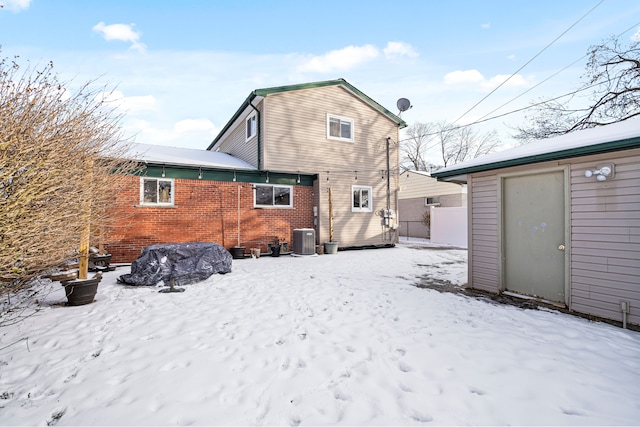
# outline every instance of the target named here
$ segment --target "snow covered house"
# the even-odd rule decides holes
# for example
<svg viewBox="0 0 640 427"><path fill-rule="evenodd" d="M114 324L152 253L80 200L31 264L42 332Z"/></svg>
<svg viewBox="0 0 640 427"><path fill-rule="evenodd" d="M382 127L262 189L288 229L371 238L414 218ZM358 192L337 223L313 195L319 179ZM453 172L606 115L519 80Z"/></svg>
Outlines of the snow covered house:
<svg viewBox="0 0 640 427"><path fill-rule="evenodd" d="M207 149L229 154L248 163L259 172L261 178L254 183L262 188L272 186L275 193L281 189L272 179L273 175L280 172L313 175L313 227L316 231L316 245L330 239L329 212L333 213L333 240L338 242L340 248L394 245L397 241L398 182L399 160L399 130L407 125L404 121L343 79L253 90ZM292 207L275 205L261 208L276 211ZM260 197L260 190L254 197ZM332 196L329 201L329 188Z"/></svg>
<svg viewBox="0 0 640 427"><path fill-rule="evenodd" d="M439 181L426 171L407 170L400 174L399 211L399 235L405 237L430 238L430 228L425 220L429 215L431 206L442 207L465 207L467 203L466 192L466 185ZM462 226L466 226L466 222Z"/></svg>
<svg viewBox="0 0 640 427"><path fill-rule="evenodd" d="M443 181L468 184L469 231L468 282L470 287L496 293L502 292L535 297L568 307L571 311L640 325L640 120L636 119L568 134L495 153L437 171L431 174Z"/></svg>
<svg viewBox="0 0 640 427"><path fill-rule="evenodd" d="M295 229L315 229L316 244L321 252L323 242L329 240L329 211L333 213L333 238L341 248L394 245L397 241L398 180L399 160L399 129L406 126L405 122L344 80L340 79L320 82L253 90L207 149L200 150L133 144L131 156L147 167L137 176L131 176L131 185L118 190L116 208L121 216L118 227L109 236L108 250L112 255L112 262L133 261L147 245L174 242L209 241L221 244L229 249L235 246L267 250L276 237L293 248Z"/></svg>
<svg viewBox="0 0 640 427"><path fill-rule="evenodd" d="M118 189L115 209L119 216L118 225L109 233L107 249L112 255L112 262L131 262L139 256L142 249L149 245L162 243L203 241L219 243L228 249L237 245L260 248L265 251L276 236L283 242L291 242L293 229L311 227L313 223L312 207L313 177L305 174L271 173L270 182L278 185L284 190L268 199L255 200L255 183L264 181L264 174L251 165L228 154L203 150L139 144L132 144L129 156L145 166L138 175L129 177L130 185ZM289 209L275 210L258 209L273 204L285 206Z"/></svg>

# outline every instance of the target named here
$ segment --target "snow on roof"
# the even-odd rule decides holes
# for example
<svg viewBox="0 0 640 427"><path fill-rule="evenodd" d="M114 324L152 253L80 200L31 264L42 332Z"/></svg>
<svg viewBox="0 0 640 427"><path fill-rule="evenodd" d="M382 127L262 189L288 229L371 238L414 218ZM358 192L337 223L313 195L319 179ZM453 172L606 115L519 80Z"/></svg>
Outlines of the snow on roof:
<svg viewBox="0 0 640 427"><path fill-rule="evenodd" d="M625 121L589 129L578 131L552 138L537 141L524 145L479 157L475 159L444 168L432 173L432 176L439 178L459 177L467 173L496 169L511 166L590 154L606 151L615 151L604 146L611 143L630 140L630 144L619 145L618 149L624 149L640 147L640 119L630 119Z"/></svg>
<svg viewBox="0 0 640 427"><path fill-rule="evenodd" d="M257 170L254 166L244 161L225 153L196 149L153 145L149 144L131 143L129 150L130 156L134 159L148 163L153 163L171 165L202 167L207 167L227 169Z"/></svg>

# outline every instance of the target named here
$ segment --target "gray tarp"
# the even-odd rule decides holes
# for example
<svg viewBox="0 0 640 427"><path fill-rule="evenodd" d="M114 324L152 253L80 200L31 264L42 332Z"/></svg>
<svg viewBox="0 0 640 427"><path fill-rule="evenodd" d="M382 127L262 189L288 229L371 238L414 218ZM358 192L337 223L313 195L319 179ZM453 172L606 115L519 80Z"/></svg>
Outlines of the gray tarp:
<svg viewBox="0 0 640 427"><path fill-rule="evenodd" d="M152 245L144 248L141 254L131 265L131 273L120 276L118 282L126 285L145 286L153 286L162 281L168 286L172 277L176 286L189 284L205 280L213 274L217 273L224 274L231 272L232 256L225 248L218 244L206 242L196 242L192 243L177 243Z"/></svg>

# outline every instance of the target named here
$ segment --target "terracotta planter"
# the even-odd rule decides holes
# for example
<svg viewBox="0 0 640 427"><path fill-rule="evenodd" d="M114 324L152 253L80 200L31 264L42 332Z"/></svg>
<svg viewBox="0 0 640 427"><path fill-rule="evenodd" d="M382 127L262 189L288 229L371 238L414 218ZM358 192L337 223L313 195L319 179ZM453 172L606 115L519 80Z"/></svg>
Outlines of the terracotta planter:
<svg viewBox="0 0 640 427"><path fill-rule="evenodd" d="M98 285L102 277L101 275L97 275L89 279L79 279L61 282L65 289L65 291L68 301L67 305L72 306L76 306L88 304L94 301L95 296L97 292Z"/></svg>

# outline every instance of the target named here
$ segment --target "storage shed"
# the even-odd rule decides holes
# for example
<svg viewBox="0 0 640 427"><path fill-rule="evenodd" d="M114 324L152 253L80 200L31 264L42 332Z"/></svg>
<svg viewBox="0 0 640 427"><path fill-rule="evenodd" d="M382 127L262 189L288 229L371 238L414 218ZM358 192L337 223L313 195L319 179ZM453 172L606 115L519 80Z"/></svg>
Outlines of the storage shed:
<svg viewBox="0 0 640 427"><path fill-rule="evenodd" d="M491 292L538 298L566 307L576 312L636 325L640 325L640 119L632 120L576 132L491 154L432 173L439 180L468 184L469 287Z"/></svg>

